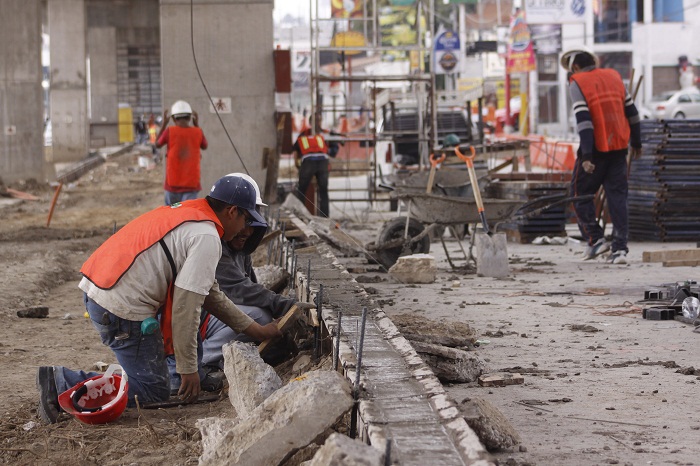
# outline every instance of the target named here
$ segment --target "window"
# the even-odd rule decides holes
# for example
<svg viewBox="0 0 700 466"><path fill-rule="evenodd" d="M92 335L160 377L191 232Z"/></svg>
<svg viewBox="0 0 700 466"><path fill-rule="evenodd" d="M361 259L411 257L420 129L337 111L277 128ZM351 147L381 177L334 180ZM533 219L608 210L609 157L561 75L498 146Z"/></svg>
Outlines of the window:
<svg viewBox="0 0 700 466"><path fill-rule="evenodd" d="M559 122L558 113L558 106L559 88L558 84L540 83L538 87L539 108L538 111L538 124L557 123Z"/></svg>
<svg viewBox="0 0 700 466"><path fill-rule="evenodd" d="M653 22L684 22L684 15L683 0L653 0Z"/></svg>
<svg viewBox="0 0 700 466"><path fill-rule="evenodd" d="M631 32L630 15L634 14L636 19L636 0L593 0L594 26L594 43L627 42L631 42Z"/></svg>
<svg viewBox="0 0 700 466"><path fill-rule="evenodd" d="M632 52L606 52L598 54L602 68L611 68L617 71L621 76L624 81L628 84L628 81L631 74L632 64Z"/></svg>

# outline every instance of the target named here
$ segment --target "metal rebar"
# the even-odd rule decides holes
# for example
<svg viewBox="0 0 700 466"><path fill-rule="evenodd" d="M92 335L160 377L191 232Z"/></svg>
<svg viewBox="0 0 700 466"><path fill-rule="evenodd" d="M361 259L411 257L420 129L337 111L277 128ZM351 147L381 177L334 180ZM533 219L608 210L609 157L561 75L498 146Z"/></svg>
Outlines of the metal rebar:
<svg viewBox="0 0 700 466"><path fill-rule="evenodd" d="M334 360L333 367L336 372L339 366L339 350L341 329L342 319L342 310L339 310L337 319L336 340L334 348Z"/></svg>
<svg viewBox="0 0 700 466"><path fill-rule="evenodd" d="M309 258L307 267L306 284L307 287L306 292L306 301L308 302L310 298L310 289L311 269L311 258L310 260Z"/></svg>
<svg viewBox="0 0 700 466"><path fill-rule="evenodd" d="M322 283L319 287L319 291L316 297L317 305L316 311L317 319L317 325L315 329L314 336L314 358L316 361L320 359L321 347L321 317L323 297L323 286Z"/></svg>
<svg viewBox="0 0 700 466"><path fill-rule="evenodd" d="M289 272L289 267L291 266L289 253L290 255L290 243L288 240L286 243L285 252L285 256L284 265L285 271Z"/></svg>
<svg viewBox="0 0 700 466"><path fill-rule="evenodd" d="M392 438L390 437L386 439L385 453L384 462L384 466L390 466L391 464L391 448Z"/></svg>
<svg viewBox="0 0 700 466"><path fill-rule="evenodd" d="M280 217L280 208L278 208L277 211L275 226L275 228L279 229Z"/></svg>
<svg viewBox="0 0 700 466"><path fill-rule="evenodd" d="M267 263L267 265L270 265L271 263L272 248L274 241L270 240L268 244Z"/></svg>
<svg viewBox="0 0 700 466"><path fill-rule="evenodd" d="M364 341L364 337L367 313L367 308L363 306L362 319L360 331L360 337L359 344L357 348L357 358L355 380L353 388L353 397L354 399L351 416L350 438L356 438L357 434L357 419L359 408L360 379L360 375L362 360L362 352Z"/></svg>

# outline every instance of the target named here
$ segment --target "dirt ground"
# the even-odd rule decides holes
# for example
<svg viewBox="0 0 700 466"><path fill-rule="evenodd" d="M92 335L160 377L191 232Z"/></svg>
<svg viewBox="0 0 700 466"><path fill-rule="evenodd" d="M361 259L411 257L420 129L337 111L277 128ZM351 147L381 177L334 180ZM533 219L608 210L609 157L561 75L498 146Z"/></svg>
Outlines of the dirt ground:
<svg viewBox="0 0 700 466"><path fill-rule="evenodd" d="M501 280L450 271L439 243L431 245L439 265L438 282L409 289L360 258L342 259L360 275L373 277L366 286L389 315L413 313L435 320L469 323L483 343L476 351L492 371L517 371L525 376L525 384L498 388L485 388L472 384L456 384L445 387L457 403L466 398L483 398L495 406L509 419L522 438L522 447L494 453L501 464L578 465L611 464L697 464L700 452L697 439L700 422L692 405L699 377L676 372L700 365L695 347L700 337L691 327L674 321L643 321L639 303L645 289L659 284L698 278L697 268L669 268L641 262L641 251L692 247L696 244L631 243L631 265L614 267L601 260L581 262L580 245L539 246L508 243L512 276ZM232 407L227 400L164 410L128 410L116 424L88 427L71 418L52 426L40 426L36 413L35 373L38 366L51 364L91 370L97 361L115 361L83 314L78 270L85 259L117 226L162 203L162 166L150 171L139 170L136 151L105 163L63 190L49 229L46 221L53 189L33 183L12 187L40 196L40 201L0 206L0 290L0 464L195 464L200 453L199 434L193 421L206 416L231 416ZM364 241L374 240L382 221L396 214L387 212L362 215L370 221L342 223L348 232ZM48 319L18 319L16 310L31 306L49 306ZM575 325L590 325L598 332L577 331ZM448 242L450 252L457 250L456 242Z"/></svg>

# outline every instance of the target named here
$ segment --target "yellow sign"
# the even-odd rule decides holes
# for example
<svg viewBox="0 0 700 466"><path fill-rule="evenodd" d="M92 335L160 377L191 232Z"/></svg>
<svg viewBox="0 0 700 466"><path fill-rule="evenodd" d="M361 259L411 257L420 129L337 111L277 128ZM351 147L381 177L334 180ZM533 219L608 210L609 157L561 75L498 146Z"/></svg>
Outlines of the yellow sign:
<svg viewBox="0 0 700 466"><path fill-rule="evenodd" d="M133 121L133 116L131 107L120 107L118 110L118 117L119 139L119 143L126 143L134 141Z"/></svg>
<svg viewBox="0 0 700 466"><path fill-rule="evenodd" d="M505 80L500 80L496 82L496 86L497 108L505 108ZM510 92L511 99L520 95L520 83L519 79L511 79Z"/></svg>
<svg viewBox="0 0 700 466"><path fill-rule="evenodd" d="M331 47L345 48L346 47L364 47L366 44L365 38L363 34L357 31L349 31L345 32L339 32L334 35L331 41ZM344 52L347 55L355 55L362 52L358 50L349 50Z"/></svg>

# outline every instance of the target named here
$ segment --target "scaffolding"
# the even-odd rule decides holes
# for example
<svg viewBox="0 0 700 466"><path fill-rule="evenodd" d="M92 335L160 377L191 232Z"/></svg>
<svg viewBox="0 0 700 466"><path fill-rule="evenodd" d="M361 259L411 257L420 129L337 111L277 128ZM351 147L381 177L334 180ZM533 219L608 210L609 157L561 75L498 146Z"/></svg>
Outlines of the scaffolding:
<svg viewBox="0 0 700 466"><path fill-rule="evenodd" d="M341 199L331 197L331 202L358 201L374 201L378 199L378 181L382 179L380 159L384 154L378 152L383 141L388 142L408 131L400 128L382 128L382 123L390 111L395 113L398 101L404 106L413 105L418 116L417 126L421 165L427 164L430 149L436 145L436 111L435 74L431 71L425 72L424 60L431 57L430 44L434 29L434 0L418 0L413 5L380 7L377 0L331 1L331 11L323 16L319 15L319 0L310 3L311 72L310 81L311 113L314 117L312 127L315 132L330 128L336 129L328 139L353 147L353 151L345 150L345 154L357 159L339 157L334 163L333 172L346 176L368 174L368 186L361 188L349 187L350 191L364 191L367 196L363 198ZM352 5L349 12L344 6Z"/></svg>

